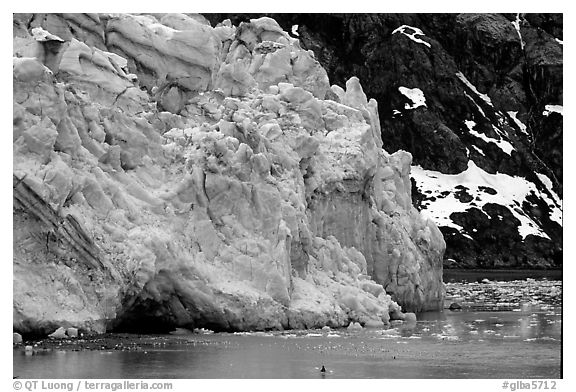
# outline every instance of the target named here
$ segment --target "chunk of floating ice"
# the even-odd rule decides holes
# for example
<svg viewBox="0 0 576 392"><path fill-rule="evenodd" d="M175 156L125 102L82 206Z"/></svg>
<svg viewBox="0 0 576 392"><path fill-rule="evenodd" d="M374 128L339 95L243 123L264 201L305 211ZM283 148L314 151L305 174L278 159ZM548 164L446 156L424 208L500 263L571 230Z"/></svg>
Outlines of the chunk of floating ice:
<svg viewBox="0 0 576 392"><path fill-rule="evenodd" d="M259 331L260 332L236 332L232 333L235 335L248 336L263 336L267 337L274 336L272 333L268 333ZM212 332L213 334L213 331Z"/></svg>
<svg viewBox="0 0 576 392"><path fill-rule="evenodd" d="M199 334L212 334L215 332L213 331L208 329L202 328L195 328L193 331L194 333Z"/></svg>
<svg viewBox="0 0 576 392"><path fill-rule="evenodd" d="M322 334L314 333L309 333L304 336L309 337L320 337L324 336Z"/></svg>
<svg viewBox="0 0 576 392"><path fill-rule="evenodd" d="M341 337L341 335L335 334L328 334L327 336L328 338L335 337Z"/></svg>

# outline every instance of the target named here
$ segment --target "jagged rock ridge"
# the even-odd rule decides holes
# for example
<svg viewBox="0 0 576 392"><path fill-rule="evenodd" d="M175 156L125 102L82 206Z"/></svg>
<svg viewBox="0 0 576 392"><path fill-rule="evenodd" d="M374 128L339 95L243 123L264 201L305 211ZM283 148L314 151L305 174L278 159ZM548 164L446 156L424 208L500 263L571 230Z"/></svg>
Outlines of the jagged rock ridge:
<svg viewBox="0 0 576 392"><path fill-rule="evenodd" d="M344 326L354 320L375 327L404 316L404 312L440 308L443 299L442 260L445 243L436 225L419 214L411 203L410 154L400 151L390 155L383 148L376 100L367 99L357 78L349 78L344 89L329 85L327 74L310 51L305 51L273 19L261 18L234 27L229 21L212 28L202 17L176 14L150 15L19 14L14 16L14 328L21 332L47 333L61 326L100 332L112 328L155 330L184 326L234 330Z"/></svg>

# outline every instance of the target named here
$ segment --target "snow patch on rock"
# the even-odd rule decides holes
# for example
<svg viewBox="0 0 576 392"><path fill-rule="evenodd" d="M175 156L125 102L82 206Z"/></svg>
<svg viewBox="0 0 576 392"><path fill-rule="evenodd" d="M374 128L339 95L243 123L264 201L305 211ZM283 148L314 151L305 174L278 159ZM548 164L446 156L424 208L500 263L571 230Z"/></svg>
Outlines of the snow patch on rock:
<svg viewBox="0 0 576 392"><path fill-rule="evenodd" d="M430 43L427 42L415 36L419 35L424 36L425 36L421 29L414 27L406 25L402 25L393 31L392 34L398 33L399 32L403 34L413 41L417 43L426 45L427 47L431 47ZM410 28L413 32L406 31Z"/></svg>
<svg viewBox="0 0 576 392"><path fill-rule="evenodd" d="M487 136L474 130L473 128L476 124L475 122L470 120L466 120L465 123L468 128L470 133L475 136L487 142L488 143L492 143L496 145L504 152L510 156L514 148L510 143L504 140L498 140ZM497 130L497 128L494 129Z"/></svg>
<svg viewBox="0 0 576 392"><path fill-rule="evenodd" d="M291 27L291 33L296 36L300 36L299 35L298 31L299 25L296 24Z"/></svg>
<svg viewBox="0 0 576 392"><path fill-rule="evenodd" d="M492 106L492 102L489 96L485 94L479 92L475 86L464 76L462 72L457 72L456 75L463 83L479 97L487 103Z"/></svg>
<svg viewBox="0 0 576 392"><path fill-rule="evenodd" d="M478 147L474 145L472 145L472 149L473 147L477 152L483 156L485 156L485 153Z"/></svg>
<svg viewBox="0 0 576 392"><path fill-rule="evenodd" d="M544 112L543 110L543 115L546 116L550 115L552 113L557 113L563 116L563 106L559 105L546 105L545 108Z"/></svg>
<svg viewBox="0 0 576 392"><path fill-rule="evenodd" d="M520 222L518 230L523 239L530 234L550 239L548 235L540 229L539 225L519 208L528 195L534 194L546 200L550 200L545 193L540 192L536 185L523 178L500 173L492 174L486 172L477 166L473 161L469 159L467 171L454 175L424 169L419 166L412 166L411 175L415 180L420 191L435 200L427 200L423 202L423 211L440 226L454 227L460 230L463 229L451 220L450 215L455 212L463 212L475 207L481 210L483 206L489 203L495 203L506 207ZM467 192L472 196L474 205L462 202L455 197L456 189L459 185L467 188ZM480 187L489 187L497 192L493 195L482 191ZM557 207L555 214L561 213L561 209ZM445 196L441 194L446 191L451 192Z"/></svg>
<svg viewBox="0 0 576 392"><path fill-rule="evenodd" d="M521 48L523 51L525 44L522 37L520 29L520 14L518 13L516 14L516 18L515 20L511 22L514 26L518 35L520 42Z"/></svg>
<svg viewBox="0 0 576 392"><path fill-rule="evenodd" d="M520 121L517 117L517 111L508 111L508 113L513 120L520 129L524 134L528 135L528 133L526 125Z"/></svg>
<svg viewBox="0 0 576 392"><path fill-rule="evenodd" d="M404 95L411 100L413 104L411 105L407 103L405 105L405 109L414 109L421 106L427 106L425 102L426 100L423 91L418 88L412 88L412 89L400 86L398 89Z"/></svg>
<svg viewBox="0 0 576 392"><path fill-rule="evenodd" d="M552 212L550 216L550 219L562 225L562 208L563 204L561 199L553 189L553 184L549 177L543 174L536 172L536 175L545 186L552 197L553 204L548 204Z"/></svg>

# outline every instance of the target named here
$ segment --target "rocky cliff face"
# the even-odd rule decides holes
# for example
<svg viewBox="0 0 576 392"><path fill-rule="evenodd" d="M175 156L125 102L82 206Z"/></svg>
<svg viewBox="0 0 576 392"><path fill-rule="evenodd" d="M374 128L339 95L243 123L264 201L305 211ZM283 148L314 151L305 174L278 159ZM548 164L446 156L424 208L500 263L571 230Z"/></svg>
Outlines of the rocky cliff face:
<svg viewBox="0 0 576 392"><path fill-rule="evenodd" d="M413 203L438 224L446 240L445 267L486 267L559 268L562 263L562 14L552 14L271 14L285 28L298 37L303 47L313 51L333 82L342 87L351 74L359 77L367 94L378 101L383 141L387 151L406 150L413 155ZM229 16L237 23L247 15L206 15L212 22Z"/></svg>
<svg viewBox="0 0 576 392"><path fill-rule="evenodd" d="M14 115L14 329L24 333L47 333L62 325L100 332L112 328L143 331L165 331L174 327L206 327L221 330L241 330L347 326L352 320L377 327L408 312L440 308L443 296L442 261L445 244L439 229L411 205L411 155L401 150L389 155L382 141L378 105L374 99L368 100L357 78L349 78L344 87L330 86L328 76L311 51L306 51L272 19L260 18L235 26L227 21L212 28L203 17L174 14L150 15L14 14L13 53Z"/></svg>

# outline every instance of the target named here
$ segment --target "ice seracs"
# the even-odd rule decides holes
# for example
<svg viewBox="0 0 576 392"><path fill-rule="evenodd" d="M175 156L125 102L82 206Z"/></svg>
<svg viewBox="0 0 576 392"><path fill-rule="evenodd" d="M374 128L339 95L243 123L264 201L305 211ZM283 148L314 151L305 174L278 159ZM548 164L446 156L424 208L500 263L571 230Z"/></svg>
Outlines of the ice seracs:
<svg viewBox="0 0 576 392"><path fill-rule="evenodd" d="M31 30L32 36L35 40L40 42L51 41L55 41L64 42L64 40L56 35L52 34L45 30L41 27L36 27Z"/></svg>
<svg viewBox="0 0 576 392"><path fill-rule="evenodd" d="M14 56L14 183L39 205L35 210L20 204L14 211L14 327L20 330L37 330L57 326L63 319L86 331L104 332L111 322L137 325L146 314L168 320L172 329L193 325L230 330L254 330L359 325L386 325L390 319L403 319L403 310L439 309L443 300L442 257L446 245L436 224L423 218L411 204L410 154L400 150L391 155L383 149L376 100L367 98L357 77L348 79L345 88L330 88L326 72L314 57L269 18L254 19L237 27L225 23L214 28L186 15L109 15L106 23L109 53L70 36L53 59L54 72L47 72L40 58ZM47 230L51 221L68 222L67 231L46 244L45 236L29 235L36 230ZM81 237L81 245L63 250L60 236ZM325 100L328 89L338 96L338 100Z"/></svg>

